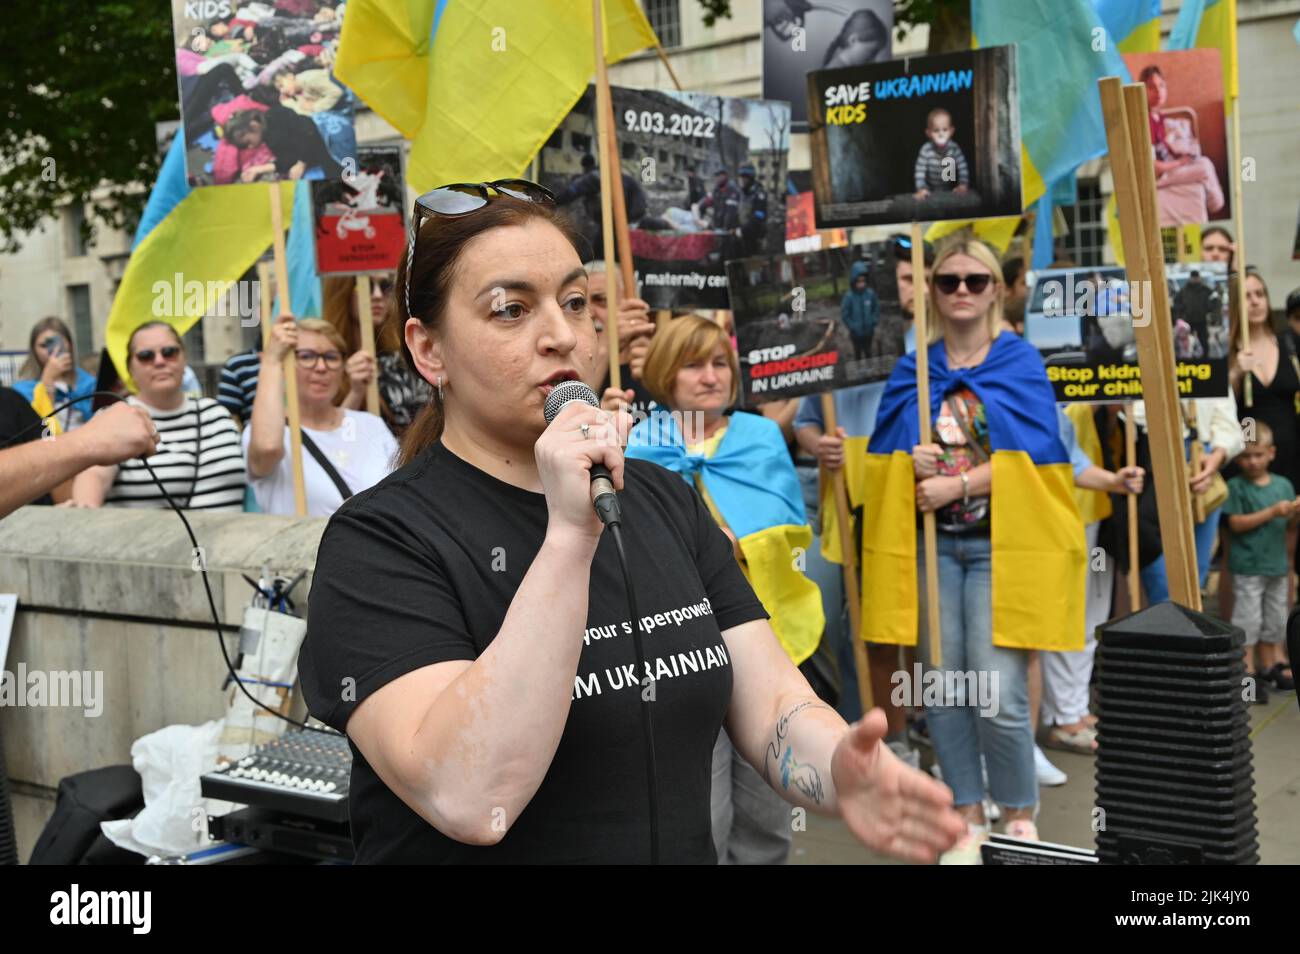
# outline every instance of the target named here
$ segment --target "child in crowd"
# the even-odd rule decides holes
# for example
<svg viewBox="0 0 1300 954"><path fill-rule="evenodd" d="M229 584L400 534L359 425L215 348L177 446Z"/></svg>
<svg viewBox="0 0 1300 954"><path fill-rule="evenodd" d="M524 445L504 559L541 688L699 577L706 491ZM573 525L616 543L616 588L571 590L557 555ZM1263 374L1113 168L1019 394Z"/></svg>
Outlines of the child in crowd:
<svg viewBox="0 0 1300 954"><path fill-rule="evenodd" d="M970 178L969 169L963 152L953 138L955 131L950 113L942 108L935 108L928 113L926 131L927 141L921 146L916 159L914 170L915 199L922 200L935 192L964 193L968 191Z"/></svg>
<svg viewBox="0 0 1300 954"><path fill-rule="evenodd" d="M1246 632L1246 660L1247 674L1256 680L1256 702L1267 702L1266 682L1283 691L1295 689L1290 665L1285 660L1283 642L1286 626L1289 579L1286 545L1287 526L1300 518L1295 489L1288 478L1268 471L1276 453L1272 431L1264 422L1255 422L1255 439L1247 442L1237 461L1242 473L1228 481L1229 494L1223 509L1233 536L1229 553L1229 568L1233 576L1234 605L1231 622Z"/></svg>

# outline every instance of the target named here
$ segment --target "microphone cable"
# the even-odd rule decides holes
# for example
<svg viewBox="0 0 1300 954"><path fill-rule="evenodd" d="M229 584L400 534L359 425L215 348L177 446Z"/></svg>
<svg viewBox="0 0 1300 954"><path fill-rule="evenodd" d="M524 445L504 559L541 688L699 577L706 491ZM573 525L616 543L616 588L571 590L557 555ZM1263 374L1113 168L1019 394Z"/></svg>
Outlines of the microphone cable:
<svg viewBox="0 0 1300 954"><path fill-rule="evenodd" d="M238 676L224 641L220 619L207 571L205 559L199 558L198 565L218 642L230 678L257 707L297 728L332 735L339 734L332 729L318 727L292 718L272 708L256 698L246 687ZM102 397L125 403L125 398L112 392L96 391L77 399L67 402L51 410L48 415L0 444L0 450L17 443L23 436L39 427L45 426L48 420L64 409L92 398ZM146 458L140 457L141 461L170 507L180 519L195 553L201 554L203 551L183 511L172 498ZM201 427L201 419L196 411L196 429Z"/></svg>
<svg viewBox="0 0 1300 954"><path fill-rule="evenodd" d="M626 588L628 603L633 625L632 638L637 668L649 681L649 685L641 687L640 713L645 753L648 788L651 865L658 865L660 844L659 831L659 809L657 769L650 701L646 696L646 688L653 694L655 678L649 671L645 656L640 615L637 610L632 574L624 545L620 523L611 521L606 527L614 540Z"/></svg>

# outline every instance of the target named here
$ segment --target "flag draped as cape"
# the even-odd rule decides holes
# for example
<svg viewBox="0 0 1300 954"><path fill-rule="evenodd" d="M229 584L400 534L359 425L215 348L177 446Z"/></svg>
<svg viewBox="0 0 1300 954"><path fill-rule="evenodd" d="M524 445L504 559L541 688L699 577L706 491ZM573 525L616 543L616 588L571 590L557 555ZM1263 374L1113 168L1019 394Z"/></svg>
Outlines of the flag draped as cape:
<svg viewBox="0 0 1300 954"><path fill-rule="evenodd" d="M1084 529L1073 495L1073 479L1068 457L1060 438L1053 393L1036 350L1012 333L997 336L984 362L975 368L949 369L942 340L929 347L930 413L932 420L947 393L965 385L986 405L992 466L991 521L993 644L1020 649L1075 650L1083 649L1086 559ZM873 642L915 645L918 627L917 516L911 449L919 440L915 353L901 358L887 384L868 449L863 518L862 582L863 638Z"/></svg>
<svg viewBox="0 0 1300 954"><path fill-rule="evenodd" d="M675 416L658 409L634 428L629 436L626 456L651 461L679 474L693 486L697 474L738 542L746 560L749 580L771 618L772 629L796 666L814 653L826 626L819 588L797 568L798 557L810 547L813 533L807 523L800 485L778 424L761 416L742 412L734 413L715 452L709 457L688 452Z"/></svg>

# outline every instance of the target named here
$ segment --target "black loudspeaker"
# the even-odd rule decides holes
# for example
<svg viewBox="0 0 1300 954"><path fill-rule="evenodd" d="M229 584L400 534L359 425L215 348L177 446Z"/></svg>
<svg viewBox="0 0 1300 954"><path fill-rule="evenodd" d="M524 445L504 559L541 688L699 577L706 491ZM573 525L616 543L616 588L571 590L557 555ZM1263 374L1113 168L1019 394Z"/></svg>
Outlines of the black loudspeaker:
<svg viewBox="0 0 1300 954"><path fill-rule="evenodd" d="M1112 864L1254 864L1259 862L1248 710L1252 687L1245 682L1244 655L1245 635L1241 629L1173 603L1163 602L1098 628L1097 673L1099 723L1096 762L1097 850L1099 861Z"/></svg>

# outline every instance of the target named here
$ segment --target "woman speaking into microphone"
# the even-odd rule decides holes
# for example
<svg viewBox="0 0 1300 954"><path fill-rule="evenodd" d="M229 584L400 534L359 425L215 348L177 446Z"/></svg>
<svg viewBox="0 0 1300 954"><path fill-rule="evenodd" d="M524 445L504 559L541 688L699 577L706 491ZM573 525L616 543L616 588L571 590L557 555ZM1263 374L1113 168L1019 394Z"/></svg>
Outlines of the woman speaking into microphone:
<svg viewBox="0 0 1300 954"><path fill-rule="evenodd" d="M867 847L912 861L933 861L963 831L946 787L903 764L882 743L886 719L877 710L852 727L818 700L774 637L764 610L734 559L731 545L694 490L674 473L621 452L631 419L570 402L547 424L543 406L556 383L585 376L597 342L577 240L544 188L522 180L438 188L417 201L408 253L393 290L408 362L433 388L433 398L404 436L398 470L336 511L320 543L299 673L310 712L349 736L353 754L349 807L358 863L644 863L714 863L709 788L714 743L723 724L737 749L790 805L841 818ZM618 495L638 619L632 619L616 546L593 511L590 470L607 467ZM651 713L654 742L653 776L643 748L643 706ZM645 666L635 662L633 625L644 639Z"/></svg>

